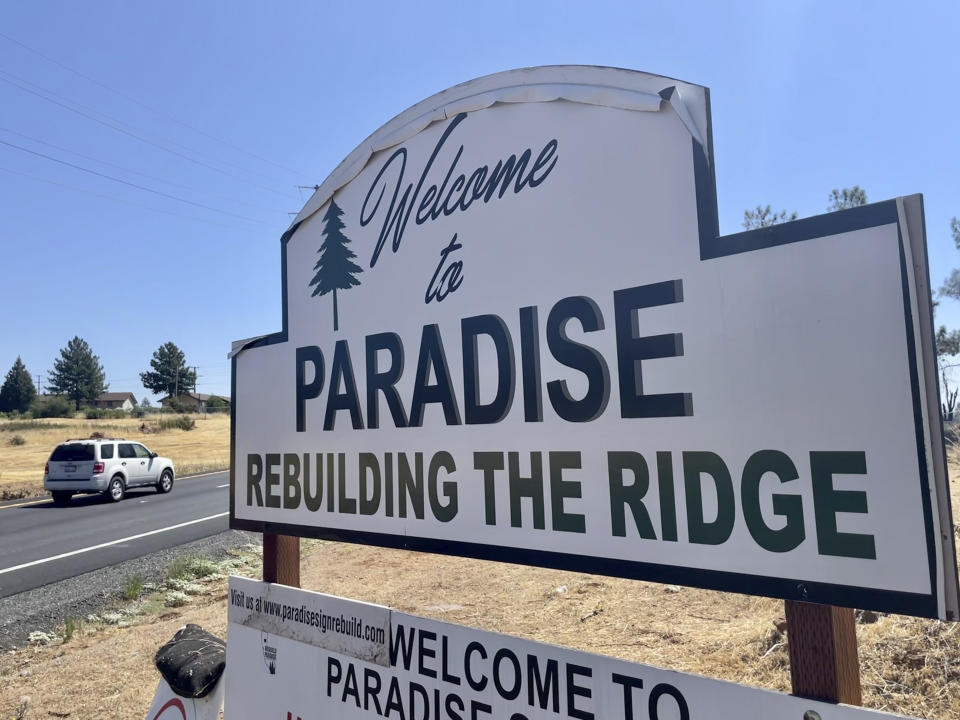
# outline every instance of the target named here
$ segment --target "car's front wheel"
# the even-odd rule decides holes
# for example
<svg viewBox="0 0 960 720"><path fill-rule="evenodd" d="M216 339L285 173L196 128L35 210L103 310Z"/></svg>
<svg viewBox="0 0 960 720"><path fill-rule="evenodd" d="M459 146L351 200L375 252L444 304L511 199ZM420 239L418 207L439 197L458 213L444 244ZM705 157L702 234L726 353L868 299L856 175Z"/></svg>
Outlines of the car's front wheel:
<svg viewBox="0 0 960 720"><path fill-rule="evenodd" d="M105 493L106 496L110 501L115 502L122 500L125 494L125 488L122 476L116 475L111 480Z"/></svg>
<svg viewBox="0 0 960 720"><path fill-rule="evenodd" d="M161 474L157 487L157 491L160 493L167 493L171 491L173 484L173 473L168 469Z"/></svg>
<svg viewBox="0 0 960 720"><path fill-rule="evenodd" d="M68 504L72 497L73 493L68 491L52 491L53 503L58 506L64 506Z"/></svg>

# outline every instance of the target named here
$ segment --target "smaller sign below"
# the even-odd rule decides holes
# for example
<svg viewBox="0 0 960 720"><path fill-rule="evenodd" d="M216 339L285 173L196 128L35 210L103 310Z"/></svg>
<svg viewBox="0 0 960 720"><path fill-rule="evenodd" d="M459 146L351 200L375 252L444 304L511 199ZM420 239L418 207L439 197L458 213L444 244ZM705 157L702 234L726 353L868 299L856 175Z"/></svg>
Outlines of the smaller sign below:
<svg viewBox="0 0 960 720"><path fill-rule="evenodd" d="M228 622L260 631L268 635L286 638L378 665L389 666L389 651L391 609L386 607L231 575L229 579ZM263 644L263 659L270 674L275 674L277 666L276 650L265 637Z"/></svg>
<svg viewBox="0 0 960 720"><path fill-rule="evenodd" d="M406 720L523 720L568 718L582 720L728 720L753 717L769 720L875 720L903 717L861 708L817 701L530 641L512 636L445 623L355 601L239 578L231 578L227 652L225 716L233 720L276 718L294 720L396 718ZM331 632L300 632L299 622L276 621L276 611L256 611L256 601L277 603L291 611L321 608L325 614L361 621L373 635L387 624L380 663L359 655L360 644L342 643L346 651L331 650ZM248 598L254 598L254 610L246 610Z"/></svg>

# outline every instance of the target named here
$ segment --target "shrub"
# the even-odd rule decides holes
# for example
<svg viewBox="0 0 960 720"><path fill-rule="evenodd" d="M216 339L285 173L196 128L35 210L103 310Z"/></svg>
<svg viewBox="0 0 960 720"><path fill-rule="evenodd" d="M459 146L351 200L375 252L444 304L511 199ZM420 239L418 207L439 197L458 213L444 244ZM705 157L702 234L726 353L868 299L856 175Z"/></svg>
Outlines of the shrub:
<svg viewBox="0 0 960 720"><path fill-rule="evenodd" d="M69 642L72 638L76 629L76 621L71 617L67 617L65 620L65 625L62 637L62 642L65 643Z"/></svg>
<svg viewBox="0 0 960 720"><path fill-rule="evenodd" d="M83 411L86 419L118 419L127 417L127 412L121 409L110 409L86 407Z"/></svg>
<svg viewBox="0 0 960 720"><path fill-rule="evenodd" d="M63 396L55 396L43 399L37 398L31 405L31 411L34 417L43 418L72 418L75 412L73 403L67 398Z"/></svg>
<svg viewBox="0 0 960 720"><path fill-rule="evenodd" d="M186 431L193 430L197 422L192 418L185 415L181 415L175 418L161 418L159 421L159 427L164 430L171 429L180 429Z"/></svg>
<svg viewBox="0 0 960 720"><path fill-rule="evenodd" d="M189 597L184 592L178 591L171 591L165 594L165 605L169 607L180 607L187 604Z"/></svg>
<svg viewBox="0 0 960 720"><path fill-rule="evenodd" d="M230 411L230 407L226 400L218 396L212 396L207 400L206 407L208 412L221 412L225 413Z"/></svg>
<svg viewBox="0 0 960 720"><path fill-rule="evenodd" d="M26 444L26 440L20 435L15 435L10 438L8 442L10 446L21 446Z"/></svg>
<svg viewBox="0 0 960 720"><path fill-rule="evenodd" d="M143 578L137 574L132 576L127 576L123 582L123 595L126 600L131 601L136 600L140 595L143 588Z"/></svg>
<svg viewBox="0 0 960 720"><path fill-rule="evenodd" d="M188 411L190 409L178 398L169 398L166 404L161 408L161 412L168 413L183 413Z"/></svg>

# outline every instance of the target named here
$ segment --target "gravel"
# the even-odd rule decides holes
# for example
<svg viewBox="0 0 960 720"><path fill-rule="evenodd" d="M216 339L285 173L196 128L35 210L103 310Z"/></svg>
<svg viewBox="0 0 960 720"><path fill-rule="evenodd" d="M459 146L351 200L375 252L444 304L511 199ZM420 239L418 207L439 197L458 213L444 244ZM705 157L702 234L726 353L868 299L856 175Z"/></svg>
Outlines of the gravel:
<svg viewBox="0 0 960 720"><path fill-rule="evenodd" d="M122 599L124 579L139 575L145 583L161 584L165 579L168 566L174 559L184 556L201 556L216 560L223 558L229 550L251 544L260 544L262 535L233 530L101 569L15 595L0 599L0 652L27 644L31 632L39 631L50 633L68 617L83 619L90 614L95 614Z"/></svg>

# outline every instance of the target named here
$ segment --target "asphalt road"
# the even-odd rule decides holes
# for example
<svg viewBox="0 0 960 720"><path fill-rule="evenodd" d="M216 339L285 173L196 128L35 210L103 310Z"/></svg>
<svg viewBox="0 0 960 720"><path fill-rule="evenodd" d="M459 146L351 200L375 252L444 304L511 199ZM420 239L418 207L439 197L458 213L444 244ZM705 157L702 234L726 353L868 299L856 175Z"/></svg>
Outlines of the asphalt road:
<svg viewBox="0 0 960 720"><path fill-rule="evenodd" d="M162 495L151 489L131 490L120 503L112 503L99 496L75 496L68 507L56 507L50 499L19 501L0 505L0 599L9 596L165 549L224 532L228 529L229 475L227 471L177 480L171 493Z"/></svg>

